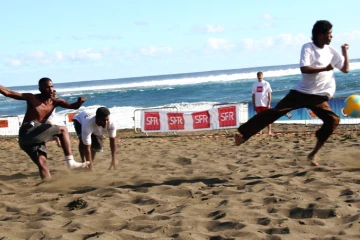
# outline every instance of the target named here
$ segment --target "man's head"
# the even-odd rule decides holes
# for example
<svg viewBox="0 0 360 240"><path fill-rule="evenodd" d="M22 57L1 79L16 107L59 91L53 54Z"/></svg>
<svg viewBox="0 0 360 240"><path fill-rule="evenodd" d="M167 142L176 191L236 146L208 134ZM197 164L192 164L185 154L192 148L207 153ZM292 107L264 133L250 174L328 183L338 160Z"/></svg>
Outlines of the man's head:
<svg viewBox="0 0 360 240"><path fill-rule="evenodd" d="M53 85L52 80L49 78L41 78L38 83L39 90L41 94L42 95L49 98L53 97L54 88Z"/></svg>
<svg viewBox="0 0 360 240"><path fill-rule="evenodd" d="M263 73L261 72L257 72L257 77L259 82L261 82L263 79Z"/></svg>
<svg viewBox="0 0 360 240"><path fill-rule="evenodd" d="M318 20L314 25L312 31L312 40L316 46L317 45L318 47L322 47L325 45L329 45L331 41L332 37L332 25L329 21L325 20Z"/></svg>
<svg viewBox="0 0 360 240"><path fill-rule="evenodd" d="M105 128L108 124L110 119L110 111L105 107L99 107L96 112L95 121L97 125Z"/></svg>

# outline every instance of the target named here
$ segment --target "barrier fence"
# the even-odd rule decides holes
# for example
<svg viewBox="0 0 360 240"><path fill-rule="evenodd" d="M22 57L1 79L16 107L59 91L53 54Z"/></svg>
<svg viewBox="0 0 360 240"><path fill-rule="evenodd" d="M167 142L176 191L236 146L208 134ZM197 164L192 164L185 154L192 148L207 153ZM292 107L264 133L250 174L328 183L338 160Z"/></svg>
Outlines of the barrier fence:
<svg viewBox="0 0 360 240"><path fill-rule="evenodd" d="M239 103L224 103L214 104L211 109L199 111L179 111L177 107L148 108L136 109L133 117L135 133L144 133L177 132L208 130L223 130L236 128L243 123L256 114L250 102L241 102ZM323 123L311 110L302 108L291 111L289 115L280 117L275 123L293 123L311 125L309 124L318 125ZM0 136L17 136L21 122L19 116L2 116L0 119ZM342 109L345 98L335 98L329 100L329 104L332 109L340 118L340 124L350 125L356 127L360 122L360 118L353 118L342 115ZM64 123L69 132L75 132L72 119L78 113L69 113L65 115ZM277 103L272 103L273 108Z"/></svg>
<svg viewBox="0 0 360 240"><path fill-rule="evenodd" d="M18 134L19 129L20 125L20 121L18 116L2 116L4 117L0 117L0 135L3 136L17 136Z"/></svg>
<svg viewBox="0 0 360 240"><path fill-rule="evenodd" d="M234 128L239 125L239 119L238 115L239 111L239 104L235 104L231 105L215 107L208 110L198 111L193 112L187 111L170 112L161 110L157 111L151 110L144 110L140 111L140 124L142 132L176 132L195 131L206 130L223 129Z"/></svg>
<svg viewBox="0 0 360 240"><path fill-rule="evenodd" d="M153 108L146 108L138 109L134 110L134 114L133 118L134 122L134 130L136 133L140 133L141 132L143 128L141 122L142 113L145 112L149 114L151 114L151 112L164 111L171 113L173 113L178 112L178 108L174 106L175 107L171 107Z"/></svg>
<svg viewBox="0 0 360 240"><path fill-rule="evenodd" d="M66 113L65 120L65 125L67 128L69 133L70 132L75 132L75 129L73 124L73 120L74 116L78 113L68 113L67 115Z"/></svg>

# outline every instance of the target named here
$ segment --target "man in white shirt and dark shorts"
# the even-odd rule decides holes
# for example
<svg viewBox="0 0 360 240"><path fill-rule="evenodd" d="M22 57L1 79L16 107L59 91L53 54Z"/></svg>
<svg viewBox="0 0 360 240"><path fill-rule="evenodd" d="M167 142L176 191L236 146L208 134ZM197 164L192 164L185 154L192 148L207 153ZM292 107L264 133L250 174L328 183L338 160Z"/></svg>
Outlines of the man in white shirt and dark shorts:
<svg viewBox="0 0 360 240"><path fill-rule="evenodd" d="M252 101L254 105L254 110L258 113L270 108L271 100L272 94L271 96L272 91L270 83L264 80L263 77L263 73L258 71L257 75L258 81L253 84L252 91ZM268 134L271 135L271 124L269 124L268 127ZM261 130L259 134L262 134Z"/></svg>
<svg viewBox="0 0 360 240"><path fill-rule="evenodd" d="M264 111L254 116L238 128L239 133L234 136L237 147L242 144L266 126L292 110L300 108L308 108L314 113L323 121L323 125L316 132L317 141L315 146L311 153L307 157L311 165L318 166L316 158L318 152L339 124L340 119L331 109L327 101L334 95L336 87L334 72L335 67L345 74L349 72L348 44L341 45L342 55L334 48L329 45L332 38L332 25L329 21L321 20L315 23L312 30L312 42L304 44L301 50L300 63L300 68L302 75L301 81L278 103L276 107Z"/></svg>
<svg viewBox="0 0 360 240"><path fill-rule="evenodd" d="M108 133L110 141L110 144L112 159L109 169L114 168L118 165L118 161L116 159L116 130L115 123L110 118L110 111L105 107L101 107L97 109L97 110L95 115L87 111L83 111L76 115L73 119L74 127L79 138L79 150L81 158L83 162L88 161L90 162L89 166L90 170L93 170L93 161L97 152L103 152L103 144L104 134Z"/></svg>

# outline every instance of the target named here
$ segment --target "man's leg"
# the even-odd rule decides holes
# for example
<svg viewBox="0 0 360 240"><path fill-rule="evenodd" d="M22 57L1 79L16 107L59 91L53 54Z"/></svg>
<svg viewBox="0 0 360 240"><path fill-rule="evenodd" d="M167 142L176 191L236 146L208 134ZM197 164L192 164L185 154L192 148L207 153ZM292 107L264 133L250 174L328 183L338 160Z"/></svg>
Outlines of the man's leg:
<svg viewBox="0 0 360 240"><path fill-rule="evenodd" d="M268 109L257 114L250 119L245 123L238 128L240 135L234 135L235 140L235 144L238 146L247 141L251 137L264 128L275 121L279 118L287 113L292 110L303 107L302 96L304 94L291 90L274 108Z"/></svg>
<svg viewBox="0 0 360 240"><path fill-rule="evenodd" d="M92 142L91 147L92 161L94 162L95 157L97 152L102 152L103 150L103 136L98 136L94 134L91 135Z"/></svg>
<svg viewBox="0 0 360 240"><path fill-rule="evenodd" d="M71 148L71 146L69 134L67 128L63 126L59 126L59 133L58 131L60 141L61 141L62 148L65 155L66 156L72 155Z"/></svg>
<svg viewBox="0 0 360 240"><path fill-rule="evenodd" d="M42 180L47 180L51 179L51 175L48 167L46 159L47 159L46 152L46 148L45 144L38 144L40 145L22 147L20 146L27 154L31 159L37 166L38 167L40 176Z"/></svg>
<svg viewBox="0 0 360 240"><path fill-rule="evenodd" d="M325 101L321 103L313 106L309 106L309 110L310 108L317 116L319 118L323 121L323 124L320 129L316 131L317 142L316 143L314 148L310 154L308 156L308 161L309 159L311 165L316 166L318 166L317 159L317 155L318 151L322 148L326 141L330 136L339 124L340 120L340 118L333 112L332 111L327 101Z"/></svg>
<svg viewBox="0 0 360 240"><path fill-rule="evenodd" d="M61 148L61 143L58 137L55 137L55 140L59 148L60 146Z"/></svg>
<svg viewBox="0 0 360 240"><path fill-rule="evenodd" d="M81 160L84 164L85 160L84 145L82 141L81 132L82 134L82 126L78 121L74 119L73 122L74 128L76 132L79 142L78 148L81 159Z"/></svg>
<svg viewBox="0 0 360 240"><path fill-rule="evenodd" d="M79 143L78 148L82 162L85 162L84 153L84 145L81 139L81 136L79 139Z"/></svg>
<svg viewBox="0 0 360 240"><path fill-rule="evenodd" d="M270 123L268 126L268 135L271 135L272 133L272 127Z"/></svg>
<svg viewBox="0 0 360 240"><path fill-rule="evenodd" d="M92 157L92 159L93 163L96 155L96 152L95 151L91 151Z"/></svg>
<svg viewBox="0 0 360 240"><path fill-rule="evenodd" d="M71 149L71 143L68 131L66 127L60 125L58 135L61 142L62 149L63 149L68 168L73 169L71 168L76 168L85 167L89 164L86 162L80 163L75 161L72 154Z"/></svg>
<svg viewBox="0 0 360 240"><path fill-rule="evenodd" d="M37 159L37 161L35 163L38 167L40 175L40 177L44 180L49 180L51 179L51 175L48 167L47 164L46 156L43 156L45 155L39 153Z"/></svg>

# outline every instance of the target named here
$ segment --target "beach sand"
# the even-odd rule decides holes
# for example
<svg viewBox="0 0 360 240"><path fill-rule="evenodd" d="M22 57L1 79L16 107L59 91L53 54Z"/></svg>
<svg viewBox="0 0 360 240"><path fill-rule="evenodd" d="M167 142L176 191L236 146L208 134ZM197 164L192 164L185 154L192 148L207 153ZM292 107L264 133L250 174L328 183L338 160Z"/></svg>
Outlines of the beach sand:
<svg viewBox="0 0 360 240"><path fill-rule="evenodd" d="M97 155L95 162L95 172L90 172L85 169L67 170L61 149L53 141L47 144L49 156L48 162L52 175L52 181L43 183L39 177L36 166L18 146L15 138L0 138L0 239L123 239L130 240L149 239L214 240L247 239L315 239L319 240L360 239L360 132L352 127L339 127L320 152L319 167L311 167L305 157L315 144L315 136L311 133L318 127L298 125L274 125L273 131L283 133L270 136L258 134L239 147L234 146L232 135L237 129L230 130L227 136L225 131L197 132L173 134L152 134L148 137L137 134L132 130L119 130L117 139L119 167L115 170L107 170L111 160L109 141L105 141L104 152ZM72 138L73 153L78 162L77 140Z"/></svg>

